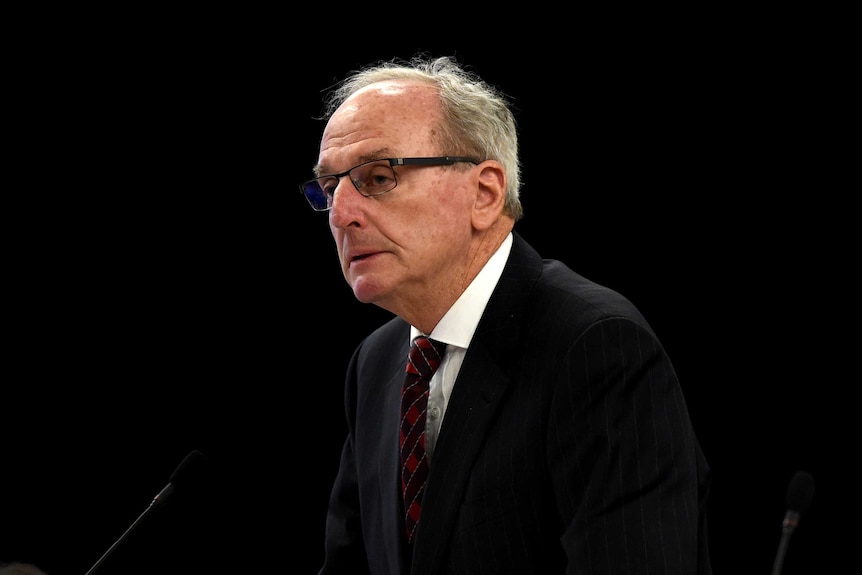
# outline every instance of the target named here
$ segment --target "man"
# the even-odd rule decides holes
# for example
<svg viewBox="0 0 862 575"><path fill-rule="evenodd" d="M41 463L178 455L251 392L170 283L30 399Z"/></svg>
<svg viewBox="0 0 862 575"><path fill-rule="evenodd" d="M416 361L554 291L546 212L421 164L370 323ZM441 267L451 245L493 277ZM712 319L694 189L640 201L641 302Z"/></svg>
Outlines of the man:
<svg viewBox="0 0 862 575"><path fill-rule="evenodd" d="M312 207L327 214L344 276L359 301L378 305L397 316L368 336L355 351L347 371L345 402L348 431L327 514L324 564L319 574L420 574L710 573L705 514L709 476L672 363L644 318L626 298L579 275L557 261L545 260L513 229L522 214L516 125L504 95L448 58L385 63L355 73L331 92L315 175L301 188ZM415 336L428 336L421 353L436 358L429 390L402 416L401 405L410 345ZM418 429L418 439L402 462L402 444ZM445 344L440 361L432 349L436 341ZM411 371L424 371L410 358Z"/></svg>

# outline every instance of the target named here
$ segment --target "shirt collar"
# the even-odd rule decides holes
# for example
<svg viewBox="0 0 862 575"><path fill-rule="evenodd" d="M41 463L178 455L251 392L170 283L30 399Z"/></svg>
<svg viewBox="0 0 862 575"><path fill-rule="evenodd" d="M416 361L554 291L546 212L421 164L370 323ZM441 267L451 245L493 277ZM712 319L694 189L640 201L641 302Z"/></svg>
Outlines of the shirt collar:
<svg viewBox="0 0 862 575"><path fill-rule="evenodd" d="M513 240L511 231L502 244L483 267L467 288L445 314L429 336L434 340L466 349L471 341L486 306L499 280L510 252ZM410 342L418 335L423 335L419 330L411 325L410 336Z"/></svg>

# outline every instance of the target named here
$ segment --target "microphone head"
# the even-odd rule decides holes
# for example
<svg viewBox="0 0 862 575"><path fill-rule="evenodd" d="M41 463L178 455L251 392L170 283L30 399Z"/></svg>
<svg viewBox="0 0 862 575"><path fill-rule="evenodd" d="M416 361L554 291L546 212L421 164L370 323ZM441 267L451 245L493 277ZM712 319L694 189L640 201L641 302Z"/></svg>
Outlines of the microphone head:
<svg viewBox="0 0 862 575"><path fill-rule="evenodd" d="M192 450L182 461L173 472L170 478L170 484L179 487L188 484L192 484L201 478L207 466L208 460L199 450Z"/></svg>
<svg viewBox="0 0 862 575"><path fill-rule="evenodd" d="M797 471L791 480L789 484L785 500L786 507L790 510L795 511L801 515L805 513L810 505L814 494L814 480L812 475L805 471Z"/></svg>
<svg viewBox="0 0 862 575"><path fill-rule="evenodd" d="M184 490L184 486L202 482L208 460L201 452L194 450L188 454L173 472L167 485L156 495L151 504L154 507L159 507L163 505L173 493L177 487Z"/></svg>

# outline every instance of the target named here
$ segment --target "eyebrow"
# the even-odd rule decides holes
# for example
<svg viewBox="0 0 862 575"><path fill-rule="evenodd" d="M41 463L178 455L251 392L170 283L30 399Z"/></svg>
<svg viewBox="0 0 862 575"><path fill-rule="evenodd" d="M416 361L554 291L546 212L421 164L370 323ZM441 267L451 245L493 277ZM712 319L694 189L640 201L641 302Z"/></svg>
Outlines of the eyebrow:
<svg viewBox="0 0 862 575"><path fill-rule="evenodd" d="M352 167L367 162L379 159L383 159L391 157L391 152L389 147L382 147L367 153L360 155L358 159L359 161L349 167ZM333 170L324 170L325 165L315 164L313 172L316 177L325 174L339 173Z"/></svg>

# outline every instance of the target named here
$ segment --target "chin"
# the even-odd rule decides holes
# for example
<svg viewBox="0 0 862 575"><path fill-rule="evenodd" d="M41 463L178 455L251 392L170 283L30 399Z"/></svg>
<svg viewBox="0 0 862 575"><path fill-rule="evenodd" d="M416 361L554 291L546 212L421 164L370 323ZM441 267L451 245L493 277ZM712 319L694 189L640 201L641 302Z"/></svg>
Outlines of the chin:
<svg viewBox="0 0 862 575"><path fill-rule="evenodd" d="M354 280L351 285L354 295L359 302L366 303L375 303L380 298L382 291L379 285L364 278L359 278L361 279Z"/></svg>

